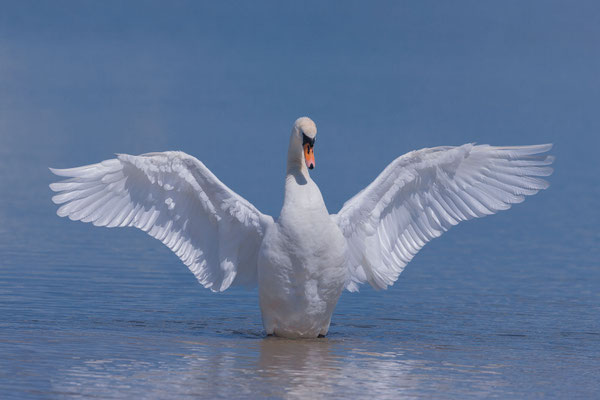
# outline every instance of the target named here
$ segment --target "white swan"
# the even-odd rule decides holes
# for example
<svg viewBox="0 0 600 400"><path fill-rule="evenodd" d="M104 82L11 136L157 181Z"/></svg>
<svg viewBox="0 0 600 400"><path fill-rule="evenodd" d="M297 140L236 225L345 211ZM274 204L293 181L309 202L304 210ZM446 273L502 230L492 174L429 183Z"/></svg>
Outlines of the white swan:
<svg viewBox="0 0 600 400"><path fill-rule="evenodd" d="M548 183L539 177L551 175L553 156L540 154L550 150L551 145L504 147L467 144L456 147L438 147L409 152L393 161L372 183L346 203L338 214L329 215L319 190L307 171L315 166L313 147L317 131L313 120L303 116L294 122L289 145L283 209L278 219L265 215L222 183L197 159L182 152L151 153L138 156L119 154L117 158L86 166L69 169L50 169L54 174L70 178L49 186L58 193L52 201L62 205L57 212L59 216L107 227L130 226L139 228L165 244L189 267L201 284L214 291L222 291L233 285L258 285L263 322L267 334L291 337L313 337L327 333L333 311L343 288L356 292L360 283L369 282L375 289L383 289L394 283L406 265L425 244L459 222L503 210L548 187Z"/></svg>

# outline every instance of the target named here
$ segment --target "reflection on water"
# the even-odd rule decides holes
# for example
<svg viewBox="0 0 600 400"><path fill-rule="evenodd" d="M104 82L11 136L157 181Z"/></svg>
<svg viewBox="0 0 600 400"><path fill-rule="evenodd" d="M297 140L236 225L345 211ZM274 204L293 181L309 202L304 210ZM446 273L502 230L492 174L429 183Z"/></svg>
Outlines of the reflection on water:
<svg viewBox="0 0 600 400"><path fill-rule="evenodd" d="M377 352L367 346L334 339L292 340L273 338L239 340L235 338L201 341L170 338L155 359L134 359L128 353L115 358L85 359L65 370L57 371L50 392L64 395L75 394L94 397L124 397L143 394L144 398L178 398L184 396L218 397L225 398L252 396L298 399L313 398L338 398L374 396L378 398L414 398L446 391L455 395L491 395L501 384L494 366L477 367L447 363L436 364L423 360L412 359L401 352ZM452 379L463 387L451 389L445 379L435 379L438 374L449 380L454 373L459 376Z"/></svg>
<svg viewBox="0 0 600 400"><path fill-rule="evenodd" d="M335 388L332 384L332 380L339 376L339 360L334 357L331 340L326 339L311 339L300 341L294 341L286 339L268 338L260 342L260 355L258 361L258 370L261 377L273 387L278 387L279 393L271 393L275 395L287 395L292 398L306 398L317 393L323 395L334 392Z"/></svg>

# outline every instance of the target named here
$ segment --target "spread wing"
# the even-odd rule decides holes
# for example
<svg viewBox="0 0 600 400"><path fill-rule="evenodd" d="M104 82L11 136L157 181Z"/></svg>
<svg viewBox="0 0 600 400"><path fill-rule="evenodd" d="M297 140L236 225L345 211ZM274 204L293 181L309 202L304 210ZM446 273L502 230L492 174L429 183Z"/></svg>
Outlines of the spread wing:
<svg viewBox="0 0 600 400"><path fill-rule="evenodd" d="M349 248L347 290L356 291L359 283L369 282L375 289L383 289L394 283L406 265L425 244L461 221L496 213L524 200L524 196L532 195L550 185L539 176L550 176L553 170L549 165L554 161L552 156L543 154L551 149L551 144L513 147L495 147L483 145L466 144L458 147L444 147L428 148L408 153L396 159L366 188L344 204L339 213L334 217L347 240Z"/></svg>
<svg viewBox="0 0 600 400"><path fill-rule="evenodd" d="M107 227L137 227L162 242L171 249L194 274L201 284L214 291L223 291L233 284L255 285L256 281L258 252L266 227L274 220L269 216L263 215L251 204L218 180L202 162L184 152L162 152L136 156L121 154L116 158L90 165L67 169L50 169L54 174L70 178L50 185L51 190L59 193L52 198L55 203L61 205L57 212L59 216Z"/></svg>

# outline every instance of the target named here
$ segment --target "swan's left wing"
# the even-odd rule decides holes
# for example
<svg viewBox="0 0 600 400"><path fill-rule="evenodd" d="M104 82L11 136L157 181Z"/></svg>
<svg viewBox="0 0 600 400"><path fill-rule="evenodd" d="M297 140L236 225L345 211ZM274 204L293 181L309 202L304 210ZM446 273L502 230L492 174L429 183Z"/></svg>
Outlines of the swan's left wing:
<svg viewBox="0 0 600 400"><path fill-rule="evenodd" d="M506 147L467 144L457 147L444 147L428 148L408 153L395 160L367 187L346 203L334 218L347 240L349 248L347 290L356 291L359 283L369 282L375 289L383 289L394 283L406 265L426 243L462 221L491 214L510 208L511 204L523 201L525 195L532 195L548 187L548 182L538 177L551 175L553 156L542 154L550 150L551 145Z"/></svg>
<svg viewBox="0 0 600 400"><path fill-rule="evenodd" d="M256 285L258 251L266 228L273 221L271 217L260 213L253 205L220 182L202 162L184 152L162 152L136 156L121 154L115 158L91 165L68 169L50 169L54 174L70 178L50 185L51 189L59 193L52 198L54 202L61 205L56 214L60 216L108 227L137 227L162 242L171 249L194 274L201 284L214 291L223 291L233 284Z"/></svg>

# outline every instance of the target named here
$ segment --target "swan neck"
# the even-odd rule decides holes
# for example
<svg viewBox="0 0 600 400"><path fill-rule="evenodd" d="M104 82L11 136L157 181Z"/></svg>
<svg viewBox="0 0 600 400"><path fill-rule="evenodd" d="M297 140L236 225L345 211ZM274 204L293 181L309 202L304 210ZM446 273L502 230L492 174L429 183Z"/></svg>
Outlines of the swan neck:
<svg viewBox="0 0 600 400"><path fill-rule="evenodd" d="M286 175L290 175L297 176L298 174L303 175L305 179L309 180L309 173L305 163L304 158L303 150L301 141L298 135L297 136L293 130L292 132L288 150Z"/></svg>

